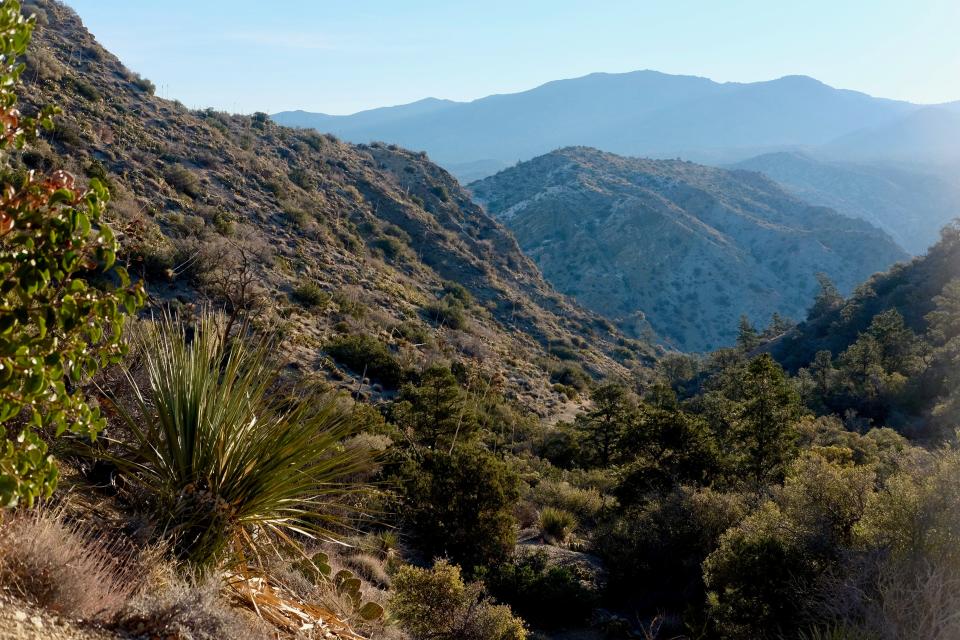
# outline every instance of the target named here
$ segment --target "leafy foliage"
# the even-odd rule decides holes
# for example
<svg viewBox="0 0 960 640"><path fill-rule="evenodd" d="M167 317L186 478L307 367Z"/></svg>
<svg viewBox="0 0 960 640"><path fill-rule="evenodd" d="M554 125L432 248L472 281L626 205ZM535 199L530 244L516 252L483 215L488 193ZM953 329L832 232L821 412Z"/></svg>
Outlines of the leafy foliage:
<svg viewBox="0 0 960 640"><path fill-rule="evenodd" d="M40 433L60 435L67 431L93 438L106 425L99 411L87 403L80 385L100 367L117 361L125 351L121 338L124 313L133 313L144 301L143 287L131 284L125 270L116 264L117 241L102 219L109 196L101 183L93 179L88 190L77 189L72 176L59 170L45 178L29 173L20 185L6 184L0 197L0 506L12 506L51 494L57 479L57 468ZM18 2L5 0L0 10L0 153L22 147L39 126L52 127L50 108L42 113L39 121L23 118L15 108L14 85L22 68L16 61L28 44L34 22L22 17Z"/></svg>
<svg viewBox="0 0 960 640"><path fill-rule="evenodd" d="M440 559L431 570L412 567L403 567L394 578L394 594L390 602L390 610L403 627L417 638L434 638L438 640L526 640L527 633L523 622L511 614L510 607L492 604L484 597L480 583L464 583L459 567Z"/></svg>
<svg viewBox="0 0 960 640"><path fill-rule="evenodd" d="M401 384L405 373L387 345L371 336L365 335L351 335L336 338L327 345L326 350L334 359L348 367L355 373L366 376L381 383L388 388L395 388Z"/></svg>
<svg viewBox="0 0 960 640"><path fill-rule="evenodd" d="M419 547L429 557L447 557L470 570L477 566L487 566L502 561L511 554L516 538L515 523L511 510L519 496L518 477L505 463L478 445L457 446L452 453L432 450L410 453L399 469L397 481L402 502L401 513L412 529Z"/></svg>

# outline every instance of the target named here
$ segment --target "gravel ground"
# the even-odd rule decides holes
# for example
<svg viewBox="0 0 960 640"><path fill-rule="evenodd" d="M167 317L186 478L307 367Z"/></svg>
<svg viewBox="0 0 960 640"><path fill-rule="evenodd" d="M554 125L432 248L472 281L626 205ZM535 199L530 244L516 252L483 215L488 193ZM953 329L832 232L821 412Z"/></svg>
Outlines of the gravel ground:
<svg viewBox="0 0 960 640"><path fill-rule="evenodd" d="M0 640L118 640L118 636L105 631L79 626L69 620L62 619L18 601L3 597L0 601Z"/></svg>

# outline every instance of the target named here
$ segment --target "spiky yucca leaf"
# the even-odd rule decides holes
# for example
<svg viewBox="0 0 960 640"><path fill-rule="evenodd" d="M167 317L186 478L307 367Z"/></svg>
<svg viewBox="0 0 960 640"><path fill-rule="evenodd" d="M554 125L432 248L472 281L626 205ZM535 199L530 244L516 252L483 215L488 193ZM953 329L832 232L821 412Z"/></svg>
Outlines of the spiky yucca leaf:
<svg viewBox="0 0 960 640"><path fill-rule="evenodd" d="M131 442L118 442L123 454L111 456L135 485L152 495L156 513L181 556L197 566L210 566L230 550L249 557L260 543L279 540L289 543L293 533L309 536L330 536L341 522L347 497L365 489L350 483L351 477L369 466L370 454L340 444L353 429L347 415L331 400L305 393L277 396L276 387L279 372L272 357L275 345L268 337L250 342L239 339L225 340L213 313L203 312L190 333L178 317L166 315L146 330L141 338L149 387L143 391L128 371L127 378L133 390L131 406L113 402L133 436Z"/></svg>

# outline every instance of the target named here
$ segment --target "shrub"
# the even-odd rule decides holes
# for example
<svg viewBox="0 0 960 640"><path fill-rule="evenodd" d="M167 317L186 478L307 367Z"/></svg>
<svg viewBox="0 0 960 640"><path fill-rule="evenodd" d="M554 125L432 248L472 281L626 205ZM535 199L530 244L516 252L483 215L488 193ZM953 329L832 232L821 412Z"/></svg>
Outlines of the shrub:
<svg viewBox="0 0 960 640"><path fill-rule="evenodd" d="M141 91L149 94L150 95L155 95L156 87L153 82L139 74L134 74L130 81L132 85Z"/></svg>
<svg viewBox="0 0 960 640"><path fill-rule="evenodd" d="M575 364L565 364L551 371L550 379L552 383L565 385L573 388L580 392L588 388L591 380L589 376L582 368Z"/></svg>
<svg viewBox="0 0 960 640"><path fill-rule="evenodd" d="M657 608L669 607L679 609L688 605L701 606L705 598L701 564L716 547L722 534L741 520L746 510L743 498L734 494L725 494L710 490L678 487L669 494L636 507L630 507L602 522L595 533L594 549L609 570L609 591L620 598L642 593L645 600Z"/></svg>
<svg viewBox="0 0 960 640"><path fill-rule="evenodd" d="M404 373L402 368L387 345L371 336L365 335L351 335L337 338L327 345L326 351L332 358L350 369L356 374L365 375L389 388L397 388L403 380Z"/></svg>
<svg viewBox="0 0 960 640"><path fill-rule="evenodd" d="M442 327L445 326L455 330L461 330L465 328L467 324L467 317L464 304L454 296L447 294L442 299L427 305L424 310L428 318L437 325Z"/></svg>
<svg viewBox="0 0 960 640"><path fill-rule="evenodd" d="M102 365L117 361L124 351L121 336L124 311L132 313L145 300L142 286L131 286L125 270L114 266L118 245L110 228L102 222L108 195L101 183L93 180L87 192L75 188L73 177L61 170L45 178L31 175L18 187L8 186L0 205L0 280L0 408L0 507L14 506L22 500L31 505L38 496L51 495L57 479L56 465L38 431L60 436L66 430L93 437L105 424L98 410L87 405L80 385ZM7 161L6 152L23 145L39 126L52 127L51 109L41 112L39 121L17 116L13 91L20 69L15 59L24 52L33 24L22 16L16 2L4 2L0 7L0 78L0 160ZM91 285L90 277L96 277L100 285Z"/></svg>
<svg viewBox="0 0 960 640"><path fill-rule="evenodd" d="M553 628L575 626L586 622L598 600L598 594L591 582L591 576L579 568L551 564L545 551L526 554L484 572L483 580L495 598L510 605L522 618L537 627L548 629Z"/></svg>
<svg viewBox="0 0 960 640"><path fill-rule="evenodd" d="M28 513L21 512L7 519L0 527L0 587L39 607L69 618L108 619L122 608L133 594L137 567L127 553L115 558L110 547L80 526L66 523L62 511L39 509Z"/></svg>
<svg viewBox="0 0 960 640"><path fill-rule="evenodd" d="M215 578L196 581L185 581L172 576L162 576L165 578L159 588L148 590L133 599L106 627L120 633L122 637L141 638L181 638L185 640L222 640L228 638L251 640L267 640L276 637L276 631L253 616L242 615L221 596L222 582Z"/></svg>
<svg viewBox="0 0 960 640"><path fill-rule="evenodd" d="M181 165L176 165L168 167L164 174L164 179L177 190L193 198L197 197L201 194L199 180L195 174L187 168Z"/></svg>
<svg viewBox="0 0 960 640"><path fill-rule="evenodd" d="M526 640L527 633L521 620L513 616L508 606L494 605L483 595L481 584L475 583L464 583L459 567L440 559L431 570L408 566L401 568L394 579L390 610L399 623L416 638L429 638L437 640Z"/></svg>
<svg viewBox="0 0 960 640"><path fill-rule="evenodd" d="M315 281L307 281L298 285L293 291L293 297L299 302L307 307L316 307L321 305L328 301L330 297Z"/></svg>
<svg viewBox="0 0 960 640"><path fill-rule="evenodd" d="M397 479L401 500L400 513L411 526L418 547L429 557L447 557L470 570L478 566L488 566L502 561L511 555L516 540L515 525L512 510L519 496L519 478L504 462L477 445L457 447L452 453L426 449L415 459L411 456L402 466Z"/></svg>
<svg viewBox="0 0 960 640"><path fill-rule="evenodd" d="M603 499L599 491L592 488L584 489L576 487L564 481L541 480L533 490L533 498L538 504L565 510L572 513L581 521L592 521L596 518L603 506Z"/></svg>
<svg viewBox="0 0 960 640"><path fill-rule="evenodd" d="M264 337L249 345L242 338L225 336L210 313L205 312L189 336L187 329L169 314L146 332L143 343L149 389L143 394L129 371L126 379L135 390L135 418L129 409L113 402L133 436L132 442L113 442L121 451L110 459L119 466L128 481L152 498L153 513L172 540L179 556L198 566L211 566L231 550L256 556L254 541L264 544L277 537L289 543L291 534L313 532L328 535L339 519L332 509L333 503L360 490L346 481L367 466L367 453L357 448L342 448L339 443L352 429L352 420L333 403L302 394L277 394L278 369L271 359L275 341Z"/></svg>
<svg viewBox="0 0 960 640"><path fill-rule="evenodd" d="M544 507L539 514L538 525L542 535L548 542L565 542L570 536L577 525L577 521L574 515L564 510L551 507Z"/></svg>
<svg viewBox="0 0 960 640"><path fill-rule="evenodd" d="M98 101L102 98L97 90L90 84L78 78L72 78L71 81L78 94L90 101Z"/></svg>

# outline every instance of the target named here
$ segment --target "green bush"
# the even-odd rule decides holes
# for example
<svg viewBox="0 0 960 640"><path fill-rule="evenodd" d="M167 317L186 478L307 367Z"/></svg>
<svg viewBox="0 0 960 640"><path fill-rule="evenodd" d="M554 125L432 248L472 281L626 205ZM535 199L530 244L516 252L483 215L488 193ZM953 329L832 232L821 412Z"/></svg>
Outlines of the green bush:
<svg viewBox="0 0 960 640"><path fill-rule="evenodd" d="M226 338L213 315L204 313L191 333L175 317L167 316L145 331L142 341L149 388L141 392L134 376L127 372L127 381L137 392L132 406L113 401L133 440L112 442L121 452L107 457L121 468L126 481L150 497L158 528L170 537L179 556L197 566L211 566L234 551L248 558L257 556L257 547L278 539L285 543L304 532L331 536L347 505L335 503L360 491L351 478L367 466L369 451L339 445L352 430L353 421L333 403L307 394L277 394L279 370L273 362L274 340L263 338L249 345L242 337Z"/></svg>
<svg viewBox="0 0 960 640"><path fill-rule="evenodd" d="M581 392L588 388L591 381L589 376L582 368L575 364L565 364L552 370L550 376L551 383L560 384L571 387Z"/></svg>
<svg viewBox="0 0 960 640"><path fill-rule="evenodd" d="M168 167L164 174L164 179L177 190L193 198L197 197L201 194L199 180L195 174L187 168L181 165L176 165Z"/></svg>
<svg viewBox="0 0 960 640"><path fill-rule="evenodd" d="M77 190L71 175L58 171L45 178L30 176L17 187L9 186L0 209L0 356L0 508L51 495L57 481L57 468L40 431L56 437L68 431L93 438L106 424L99 411L86 403L81 385L102 366L117 361L125 351L121 336L125 312L132 313L145 301L142 286L131 286L125 270L114 265L118 246L111 230L102 220L109 194L99 181L93 180L88 191ZM51 109L42 111L39 121L16 117L16 96L12 91L20 71L16 58L24 53L34 24L22 16L17 2L5 1L0 7L0 112L0 159L4 160L11 147L20 148L40 125L52 128Z"/></svg>
<svg viewBox="0 0 960 640"><path fill-rule="evenodd" d="M579 568L551 564L546 552L540 551L524 555L483 572L483 580L494 597L510 605L516 613L536 627L546 629L577 626L588 620L594 607L599 603L599 597L591 576Z"/></svg>
<svg viewBox="0 0 960 640"><path fill-rule="evenodd" d="M310 280L301 283L292 291L294 299L307 307L316 307L321 305L330 300L330 296L315 282Z"/></svg>
<svg viewBox="0 0 960 640"><path fill-rule="evenodd" d="M372 336L364 335L350 335L336 338L326 346L327 353L335 360L359 375L365 375L389 388L397 388L402 382L405 376L404 371L387 345Z"/></svg>
<svg viewBox="0 0 960 640"><path fill-rule="evenodd" d="M457 446L453 452L426 450L410 456L402 463L396 478L401 501L399 508L401 516L409 523L417 546L429 557L447 557L469 570L479 566L490 566L503 561L511 554L516 540L515 525L512 510L519 497L519 478L505 463L478 445Z"/></svg>
<svg viewBox="0 0 960 640"><path fill-rule="evenodd" d="M540 512L538 520L538 525L542 535L547 542L565 542L572 534L578 523L574 515L564 510L552 507L544 507Z"/></svg>
<svg viewBox="0 0 960 640"><path fill-rule="evenodd" d="M393 581L393 593L389 605L390 612L403 627L416 638L429 638L435 640L526 640L527 634L523 621L513 616L510 607L492 604L484 595L479 583L464 583L459 567L440 559L431 570L408 566L399 569Z"/></svg>
<svg viewBox="0 0 960 640"><path fill-rule="evenodd" d="M133 74L131 80L131 84L141 91L149 94L150 95L154 95L156 88L155 84L147 78L143 77L139 74Z"/></svg>
<svg viewBox="0 0 960 640"><path fill-rule="evenodd" d="M441 327L448 327L455 330L463 330L467 325L467 319L466 308L460 300L452 295L446 294L443 298L424 307L424 311L430 321Z"/></svg>

